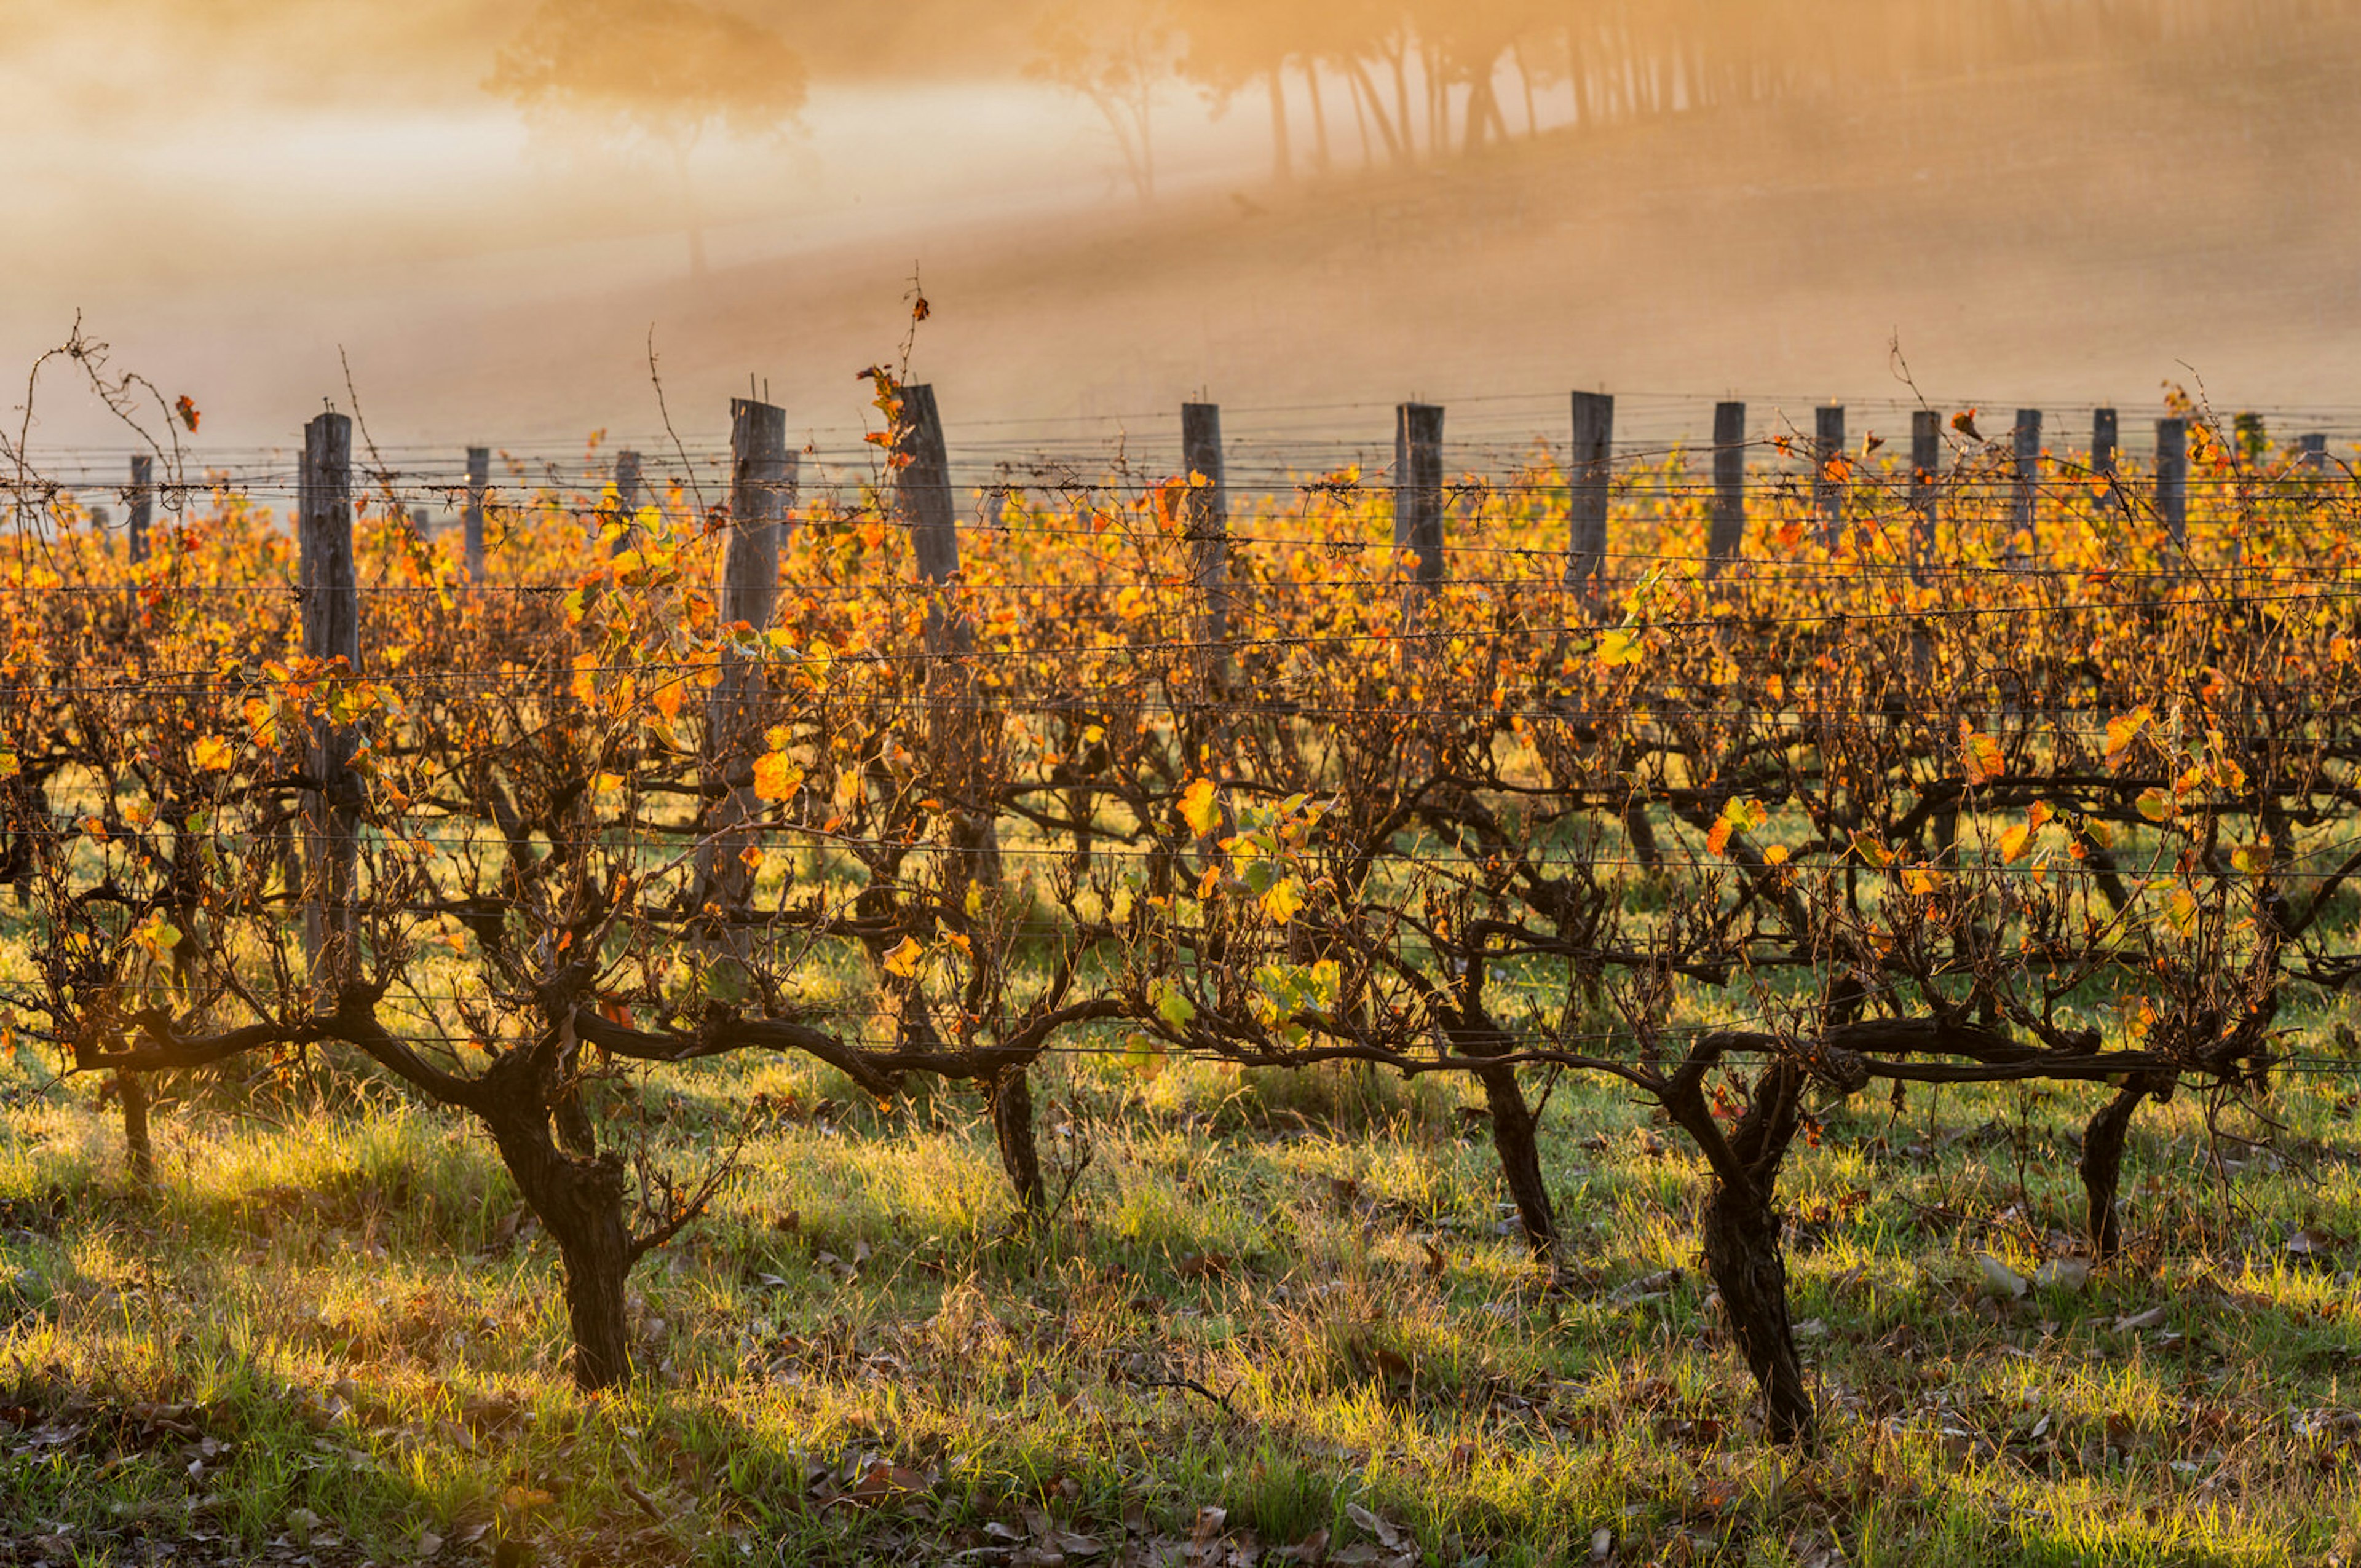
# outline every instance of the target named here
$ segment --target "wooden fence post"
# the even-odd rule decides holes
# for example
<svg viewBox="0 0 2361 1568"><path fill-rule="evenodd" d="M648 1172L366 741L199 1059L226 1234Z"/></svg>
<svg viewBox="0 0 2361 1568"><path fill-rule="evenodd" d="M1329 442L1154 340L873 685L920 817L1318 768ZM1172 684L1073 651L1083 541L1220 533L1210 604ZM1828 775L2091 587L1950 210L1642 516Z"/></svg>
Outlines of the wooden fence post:
<svg viewBox="0 0 2361 1568"><path fill-rule="evenodd" d="M485 503L489 477L489 449L482 447L468 447L466 454L467 481L465 508L463 513L464 565L468 582L481 584L485 575Z"/></svg>
<svg viewBox="0 0 2361 1568"><path fill-rule="evenodd" d="M1444 408L1415 402L1398 405L1395 463L1395 548L1411 550L1419 556L1415 580L1422 590L1438 587L1444 578L1443 466L1442 453Z"/></svg>
<svg viewBox="0 0 2361 1568"><path fill-rule="evenodd" d="M2091 468L2093 476L2110 480L2110 492L2118 468L2119 417L2117 410L2111 407L2100 407L2093 410Z"/></svg>
<svg viewBox="0 0 2361 1568"><path fill-rule="evenodd" d="M961 572L960 548L946 443L937 399L928 384L903 386L895 450L905 460L895 485L895 510L910 532L917 563L923 579L939 590L929 595L926 624L928 749L961 802L951 836L961 875L991 892L999 888L1001 873L986 759L984 716L975 707L975 686L968 659L973 649L973 625L951 586Z"/></svg>
<svg viewBox="0 0 2361 1568"><path fill-rule="evenodd" d="M642 484L642 458L638 452L627 449L619 452L615 460L613 478L616 498L613 520L618 526L618 532L611 544L610 554L619 555L638 543L634 521L639 506L639 495Z"/></svg>
<svg viewBox="0 0 2361 1568"><path fill-rule="evenodd" d="M751 770L763 734L764 662L724 646L716 685L708 697L703 768L707 811L698 858L698 909L717 908L724 920L743 913L752 896L752 874L741 856L759 837L746 827L762 814L761 800L752 791ZM769 629L775 611L782 517L796 480L796 460L786 448L785 410L756 401L732 399L730 512L719 568L718 619L725 630L742 621L759 635Z"/></svg>
<svg viewBox="0 0 2361 1568"><path fill-rule="evenodd" d="M1199 600L1198 663L1209 691L1226 686L1228 618L1227 561L1229 545L1224 459L1218 404L1184 402L1181 411L1183 465L1188 482L1186 525L1195 586Z"/></svg>
<svg viewBox="0 0 2361 1568"><path fill-rule="evenodd" d="M1942 418L1938 411L1921 408L1913 411L1912 425L1910 505L1913 512L1913 565L1921 568L1933 551L1938 508Z"/></svg>
<svg viewBox="0 0 2361 1568"><path fill-rule="evenodd" d="M148 538L153 505L152 456L139 454L130 459L130 489L126 537L128 561L135 564L145 561L149 554Z"/></svg>
<svg viewBox="0 0 2361 1568"><path fill-rule="evenodd" d="M1576 391L1572 394L1572 443L1569 455L1570 512L1566 587L1581 587L1593 578L1603 576L1608 541L1608 520L1612 475L1612 443L1614 400L1610 395Z"/></svg>
<svg viewBox="0 0 2361 1568"><path fill-rule="evenodd" d="M2156 422L2157 444L2154 474L2156 508L2176 549L2186 549L2188 490L2188 422L2182 418L2164 418Z"/></svg>
<svg viewBox="0 0 2361 1568"><path fill-rule="evenodd" d="M975 898L987 928L997 922L1003 877L994 812L993 762L987 745L987 715L981 711L969 659L973 648L973 625L953 589L930 594L926 624L929 760L945 774L959 803L952 818L946 893L955 899ZM895 451L905 461L895 482L896 517L910 530L917 567L926 581L940 589L960 574L960 549L945 435L937 400L929 384L903 386ZM1028 1216L1046 1211L1048 1200L1039 1165L1027 1069L1019 1064L985 1076L983 1084L1003 1165ZM902 1037L927 1043L938 1038L914 982L886 976L883 990Z"/></svg>
<svg viewBox="0 0 2361 1568"><path fill-rule="evenodd" d="M921 576L930 584L946 584L960 572L960 553L945 439L939 407L930 385L906 385L900 389L902 411L897 452L906 460L895 483L895 505L902 522L911 531L913 551ZM972 630L963 616L950 612L939 597L931 599L927 626L929 654L965 652L972 644Z"/></svg>
<svg viewBox="0 0 2361 1568"><path fill-rule="evenodd" d="M1842 404L1821 405L1816 411L1815 466L1815 499L1821 514L1822 544L1832 549L1838 544L1844 518L1844 486L1835 477L1835 463L1846 450L1846 411Z"/></svg>
<svg viewBox="0 0 2361 1568"><path fill-rule="evenodd" d="M351 420L341 413L324 412L307 422L298 490L298 535L303 652L322 663L343 658L349 674L359 669L359 620L351 499ZM334 726L324 717L314 720L305 767L313 784L302 798L305 850L304 944L318 1005L335 1006L340 986L355 970L353 904L358 856L357 790L347 770L355 743L351 728Z"/></svg>
<svg viewBox="0 0 2361 1568"><path fill-rule="evenodd" d="M2324 472L2326 465L2328 439L2326 433L2304 433L2299 437L2300 463L2302 469L2309 473L2317 474Z"/></svg>
<svg viewBox="0 0 2361 1568"><path fill-rule="evenodd" d="M2005 554L2010 565L2022 565L2027 552L2019 548L2016 537L2025 534L2028 550L2032 546L2037 503L2043 418L2041 410L2022 408L2016 411L2013 433L2012 469L2013 498L2011 532Z"/></svg>
<svg viewBox="0 0 2361 1568"><path fill-rule="evenodd" d="M1713 473L1715 491L1708 533L1708 569L1710 576L1741 558L1746 518L1745 493L1746 468L1746 403L1736 401L1718 402L1714 418Z"/></svg>

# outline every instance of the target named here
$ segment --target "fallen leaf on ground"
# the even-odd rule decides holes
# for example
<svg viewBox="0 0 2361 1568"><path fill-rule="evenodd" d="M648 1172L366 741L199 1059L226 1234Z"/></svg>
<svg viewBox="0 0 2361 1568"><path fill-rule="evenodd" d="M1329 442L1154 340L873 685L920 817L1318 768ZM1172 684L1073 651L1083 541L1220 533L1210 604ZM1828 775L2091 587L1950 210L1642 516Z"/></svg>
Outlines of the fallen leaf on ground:
<svg viewBox="0 0 2361 1568"><path fill-rule="evenodd" d="M2021 1299L2027 1291L2028 1281L2007 1266L1988 1254L1977 1254L1977 1259L1986 1288L1991 1294L2010 1299Z"/></svg>

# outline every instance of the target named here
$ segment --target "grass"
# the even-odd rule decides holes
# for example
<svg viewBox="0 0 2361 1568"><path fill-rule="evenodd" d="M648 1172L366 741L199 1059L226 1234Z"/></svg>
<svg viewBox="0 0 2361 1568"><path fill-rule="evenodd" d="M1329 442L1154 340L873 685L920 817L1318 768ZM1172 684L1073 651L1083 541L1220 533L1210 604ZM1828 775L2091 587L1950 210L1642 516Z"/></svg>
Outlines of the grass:
<svg viewBox="0 0 2361 1568"><path fill-rule="evenodd" d="M1760 1563L2317 1563L2361 1558L2361 1355L2351 1288L2361 1203L2343 1080L2298 1078L2277 1093L2271 1149L2213 1143L2194 1097L2141 1113L2127 1168L2129 1255L2075 1288L1992 1297L1977 1252L2025 1272L2072 1248L2080 1211L2070 1136L2091 1107L2075 1093L1956 1092L1834 1114L1786 1178L1793 1302L1828 1432L1815 1457L1764 1444L1745 1374L1694 1270L1697 1162L1623 1095L1568 1081L1550 1100L1544 1151L1568 1245L1555 1289L1510 1235L1486 1132L1457 1087L1337 1075L1265 1078L1181 1062L1150 1080L1081 1057L1045 1069L1042 1121L1053 1166L1080 1172L1054 1224L1020 1237L976 1106L947 1092L884 1113L804 1061L730 1062L644 1081L636 1109L685 1166L723 1143L757 1094L765 1111L717 1212L633 1277L642 1379L623 1397L587 1398L567 1383L556 1259L468 1124L377 1093L327 1111L299 1083L236 1094L202 1085L159 1118L159 1192L123 1190L117 1131L91 1083L18 1084L0 1146L0 1562L128 1564L170 1541L182 1561L713 1563L1254 1561L1257 1547L1344 1562Z"/></svg>

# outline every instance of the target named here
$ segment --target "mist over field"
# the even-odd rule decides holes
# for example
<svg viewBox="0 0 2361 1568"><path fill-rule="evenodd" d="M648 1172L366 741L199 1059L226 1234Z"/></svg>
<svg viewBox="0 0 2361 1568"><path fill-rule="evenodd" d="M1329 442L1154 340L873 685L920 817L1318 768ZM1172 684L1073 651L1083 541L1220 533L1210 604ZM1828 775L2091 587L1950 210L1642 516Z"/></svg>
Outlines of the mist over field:
<svg viewBox="0 0 2361 1568"><path fill-rule="evenodd" d="M1168 17L1141 76L1109 105L1054 80L1058 7L803 4L570 7L596 30L672 11L730 18L773 41L801 100L758 126L715 116L677 165L642 119L524 104L495 78L536 16L534 5L96 2L0 6L0 123L12 154L0 362L25 366L75 319L132 367L206 411L197 444L280 444L323 398L348 401L339 347L380 442L513 445L654 431L651 334L677 422L710 435L751 374L811 433L858 425L857 369L899 352L914 271L933 305L911 368L939 385L951 426L1001 421L1033 435L1152 429L1200 390L1279 430L1307 404L1383 429L1387 405L1414 394L1552 432L1565 388L1602 387L1625 398L1627 433L1695 433L1711 398L1738 391L1765 407L1900 398L1890 344L1937 400L2150 406L2171 380L2237 407L2305 407L2323 425L2354 399L2355 113L2345 61L2361 26L2344 7L2284 1L1951 5L1486 5L1100 7ZM51 377L36 398L34 446L126 443L90 399ZM1151 197L1112 126L1141 104L1153 137ZM1276 60L1288 139L1280 179L1268 64Z"/></svg>

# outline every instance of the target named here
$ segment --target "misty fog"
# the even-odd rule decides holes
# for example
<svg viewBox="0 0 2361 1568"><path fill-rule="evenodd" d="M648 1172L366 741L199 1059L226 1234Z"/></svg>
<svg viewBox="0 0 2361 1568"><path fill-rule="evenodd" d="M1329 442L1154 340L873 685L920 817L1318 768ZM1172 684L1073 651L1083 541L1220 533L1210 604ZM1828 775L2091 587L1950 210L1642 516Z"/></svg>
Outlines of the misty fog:
<svg viewBox="0 0 2361 1568"><path fill-rule="evenodd" d="M280 444L323 400L348 400L340 348L380 442L566 446L593 430L652 432L651 334L676 420L709 435L752 375L814 433L860 424L859 367L899 352L914 269L934 307L911 363L976 439L1094 439L1160 431L1183 396L1211 394L1270 439L1386 428L1385 408L1410 395L1460 404L1462 431L1553 433L1566 388L1619 391L1639 434L1693 434L1712 398L1740 392L1764 407L1901 399L1891 345L1938 401L2147 407L2174 380L2240 407L2304 408L2320 427L2361 429L2347 319L2356 302L2352 89L2340 71L2361 22L2304 0L1993 0L1988 6L1679 0L1660 15L1726 24L1723 56L1675 59L1646 41L1653 7L1598 0L1455 7L1482 47L1378 16L1375 5L1180 7L1209 39L1217 27L1290 27L1208 65L1200 36L1175 32L1144 92L1154 136L1152 199L1110 113L1042 70L1041 6L917 5L895 27L850 4L713 5L774 36L808 74L808 97L776 133L708 127L680 170L650 137L522 108L489 83L535 5L103 1L71 8L0 4L0 108L13 225L0 299L0 367L24 367L82 315L115 358L206 411L194 454ZM87 396L52 376L34 406L36 452L128 444ZM1986 11L2014 18L1996 32L1927 18Z"/></svg>

